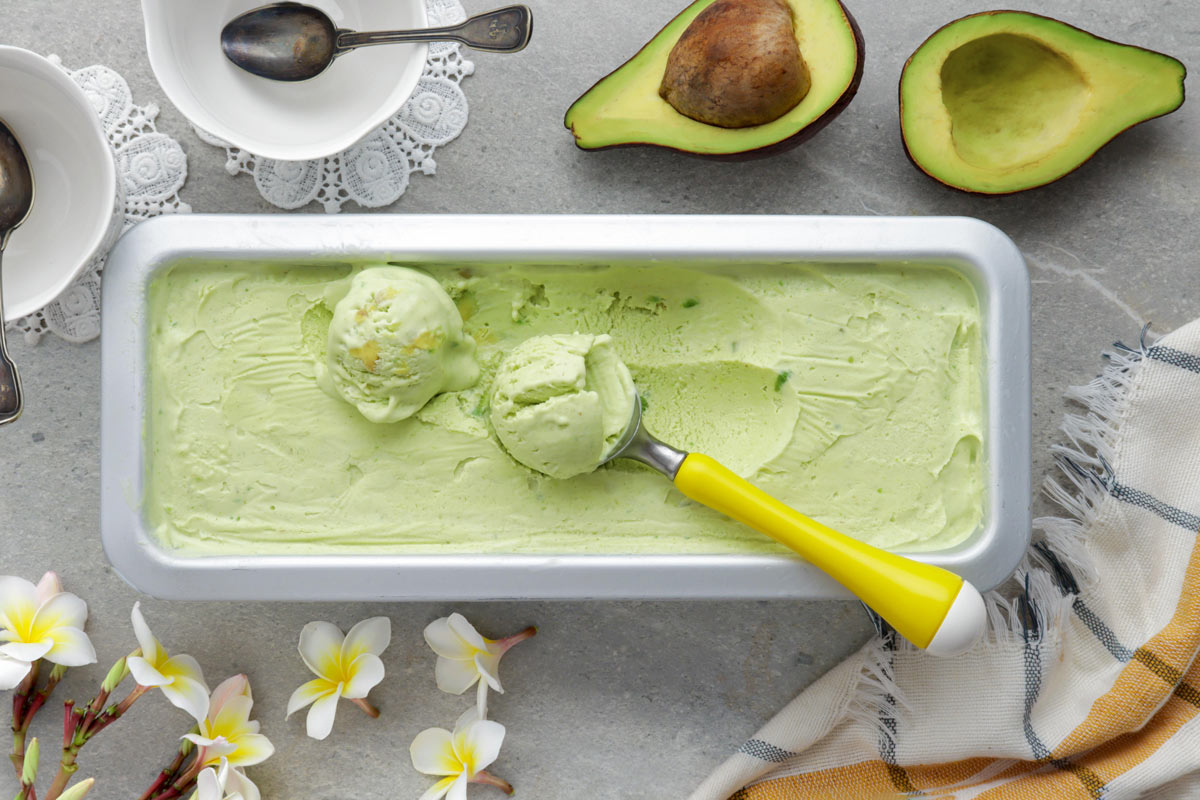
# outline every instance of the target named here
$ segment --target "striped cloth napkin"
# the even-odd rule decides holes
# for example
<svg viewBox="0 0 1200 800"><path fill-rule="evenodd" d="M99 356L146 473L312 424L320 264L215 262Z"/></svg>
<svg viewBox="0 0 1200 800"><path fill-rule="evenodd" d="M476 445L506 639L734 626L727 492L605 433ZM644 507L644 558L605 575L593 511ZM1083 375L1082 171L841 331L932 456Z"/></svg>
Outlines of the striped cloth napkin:
<svg viewBox="0 0 1200 800"><path fill-rule="evenodd" d="M1106 371L1092 383L1068 392L1087 411L1065 419L1066 443L1055 449L1061 472L1046 488L1069 516L1036 521L1040 536L1016 574L1017 598L989 595L990 631L986 640L967 654L949 659L931 658L886 632L811 685L705 780L690 800L748 800L923 797L964 798L1200 798L1200 545L1200 319L1148 346L1113 348Z"/></svg>

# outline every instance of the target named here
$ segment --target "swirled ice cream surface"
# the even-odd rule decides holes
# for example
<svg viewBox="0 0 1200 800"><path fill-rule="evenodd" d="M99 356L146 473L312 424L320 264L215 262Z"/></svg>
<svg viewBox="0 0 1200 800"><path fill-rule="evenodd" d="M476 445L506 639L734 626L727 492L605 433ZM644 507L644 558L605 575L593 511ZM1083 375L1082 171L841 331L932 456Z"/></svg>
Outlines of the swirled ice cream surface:
<svg viewBox="0 0 1200 800"><path fill-rule="evenodd" d="M475 344L481 376L469 389L439 393L408 420L377 424L318 387L334 305L358 270L372 266L181 263L159 273L148 290L149 359L145 514L163 545L184 555L377 552L400 553L786 553L771 539L684 498L661 475L633 462L612 462L591 473L560 481L520 465L500 446L489 422L489 397L498 365L520 342L537 335L605 333L637 383L648 429L679 448L707 453L809 516L877 546L908 551L943 549L964 541L981 523L984 492L981 325L973 286L955 269L917 264L645 266L414 265L437 280L454 301Z"/></svg>

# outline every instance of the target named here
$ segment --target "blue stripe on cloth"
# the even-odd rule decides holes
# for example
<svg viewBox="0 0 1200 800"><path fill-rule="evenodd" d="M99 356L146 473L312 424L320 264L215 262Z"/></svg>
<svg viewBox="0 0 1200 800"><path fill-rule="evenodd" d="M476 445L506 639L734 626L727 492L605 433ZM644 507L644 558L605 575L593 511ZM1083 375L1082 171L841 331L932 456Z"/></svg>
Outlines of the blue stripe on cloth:
<svg viewBox="0 0 1200 800"><path fill-rule="evenodd" d="M1190 513L1161 501L1144 491L1119 483L1114 480L1107 484L1108 491L1114 498L1122 501L1151 511L1163 519L1186 529L1194 533L1200 531L1200 515Z"/></svg>
<svg viewBox="0 0 1200 800"><path fill-rule="evenodd" d="M1200 374L1200 357L1172 348L1159 345L1155 345L1144 351L1147 357Z"/></svg>
<svg viewBox="0 0 1200 800"><path fill-rule="evenodd" d="M1135 651L1121 644L1116 635L1106 623L1097 616L1093 610L1088 607L1080 596L1076 598L1071 606L1079 618L1113 656L1117 660L1122 663L1127 663L1134 658Z"/></svg>
<svg viewBox="0 0 1200 800"><path fill-rule="evenodd" d="M752 739L745 741L737 751L769 763L782 763L796 756L797 753L783 749L762 740Z"/></svg>
<svg viewBox="0 0 1200 800"><path fill-rule="evenodd" d="M1058 769L1075 775L1092 798L1100 800L1106 791L1106 784L1096 773L1086 767L1076 764L1069 759L1053 757L1034 729L1032 723L1032 711L1042 687L1042 649L1043 641L1040 629L1038 608L1030 596L1027 577L1025 590L1019 598L1018 611L1025 630L1024 662L1025 670L1025 701L1023 719L1024 733L1035 761L1052 765Z"/></svg>

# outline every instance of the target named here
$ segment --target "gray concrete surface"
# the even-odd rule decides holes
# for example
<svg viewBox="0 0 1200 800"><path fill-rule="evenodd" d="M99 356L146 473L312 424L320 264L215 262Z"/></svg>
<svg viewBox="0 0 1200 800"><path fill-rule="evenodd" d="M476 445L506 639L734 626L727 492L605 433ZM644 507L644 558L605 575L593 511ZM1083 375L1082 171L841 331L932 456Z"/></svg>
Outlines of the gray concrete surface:
<svg viewBox="0 0 1200 800"><path fill-rule="evenodd" d="M1116 339L1132 340L1146 321L1165 333L1200 313L1200 228L1195 221L1200 188L1200 103L1126 133L1077 173L1047 188L1005 199L972 198L943 188L918 173L905 159L897 126L896 81L906 57L935 27L980 7L933 1L848 0L867 38L867 71L857 100L829 128L798 150L754 163L715 164L650 150L582 154L561 125L562 113L577 95L635 51L684 4L682 0L529 0L538 17L533 45L519 57L476 56L477 74L466 81L472 117L463 137L438 151L437 177L415 176L407 194L388 212L608 212L858 214L965 214L987 219L1011 234L1026 254L1034 283L1035 483L1051 468L1046 452L1064 409L1062 389L1089 379L1100 369L1099 352ZM431 782L411 769L406 749L414 734L428 725L450 725L466 702L437 692L420 630L428 621L457 607L494 637L537 623L543 633L508 656L503 667L509 692L492 706L510 734L494 771L512 781L526 798L678 798L794 694L867 639L869 626L852 603L539 603L374 605L169 603L145 602L150 623L172 649L196 654L213 683L236 670L250 673L264 730L279 748L276 757L251 771L269 797L308 800L354 797L417 797ZM108 568L98 541L98 345L68 346L50 338L36 348L14 345L26 379L28 410L19 424L0 433L0 573L36 577L53 566L91 606L90 632L105 663L135 647L127 612L138 596ZM138 0L6 0L0 41L62 56L68 67L108 64L129 79L137 101L161 104L160 129L178 138L188 152L190 177L182 195L199 212L271 212L248 177L232 178L223 171L223 153L201 143L155 84L144 52ZM302 719L283 720L286 696L308 676L293 649L301 626L316 618L344 626L381 612L395 625L387 679L372 696L384 710L377 722L344 704L332 738L321 744L304 738ZM170 756L187 722L160 698L150 698L83 752L81 773L101 778L100 798L135 798ZM1200 10L1192 0L1132 3L1116 0L1044 0L1035 9L1114 38L1165 51L1200 69ZM72 671L58 697L84 699L105 672L100 666ZM53 743L60 719L55 707L44 712L35 730ZM12 773L0 769L0 797L15 790ZM500 796L482 787L472 797ZM467 0L470 12L488 4Z"/></svg>

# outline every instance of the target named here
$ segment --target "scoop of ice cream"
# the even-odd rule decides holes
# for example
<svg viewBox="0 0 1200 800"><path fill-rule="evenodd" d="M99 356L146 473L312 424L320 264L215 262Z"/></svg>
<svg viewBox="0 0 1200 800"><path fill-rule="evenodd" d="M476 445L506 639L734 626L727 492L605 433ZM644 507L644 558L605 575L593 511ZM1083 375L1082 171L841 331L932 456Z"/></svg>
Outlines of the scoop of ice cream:
<svg viewBox="0 0 1200 800"><path fill-rule="evenodd" d="M387 266L367 268L355 275L346 294L335 305L329 331L325 363L317 378L326 392L355 406L363 416L374 423L395 422L412 416L439 392L466 389L478 381L479 369L475 359L475 341L463 332L463 321L454 303L435 279L414 269Z"/></svg>
<svg viewBox="0 0 1200 800"><path fill-rule="evenodd" d="M630 372L613 348L609 335L541 335L527 340L514 349L500 365L492 388L490 421L500 441L515 459L535 470L559 479L592 471L608 457L629 424L637 397Z"/></svg>

